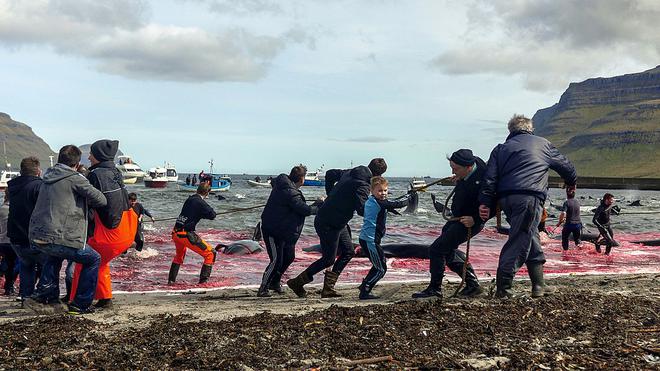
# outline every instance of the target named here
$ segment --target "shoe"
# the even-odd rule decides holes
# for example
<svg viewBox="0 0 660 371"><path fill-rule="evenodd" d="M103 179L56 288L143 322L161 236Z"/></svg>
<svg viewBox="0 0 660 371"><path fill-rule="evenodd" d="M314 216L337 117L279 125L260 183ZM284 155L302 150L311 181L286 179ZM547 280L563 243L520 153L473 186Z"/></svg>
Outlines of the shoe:
<svg viewBox="0 0 660 371"><path fill-rule="evenodd" d="M535 298L552 295L554 293L554 289L546 286L544 281L543 268L543 264L528 264L527 267L528 272L532 285L532 297Z"/></svg>
<svg viewBox="0 0 660 371"><path fill-rule="evenodd" d="M299 275L292 279L288 280L286 284L292 290L293 290L296 295L301 298L306 297L306 291L303 286L308 283L312 282L312 278L308 276L307 272L303 270Z"/></svg>
<svg viewBox="0 0 660 371"><path fill-rule="evenodd" d="M259 288L257 293L257 297L271 297L271 296L268 289L265 285L262 284Z"/></svg>
<svg viewBox="0 0 660 371"><path fill-rule="evenodd" d="M468 263L466 268L465 281L465 286L457 295L461 297L472 297L477 296L482 293L482 290L479 283L478 278L471 264ZM459 275L462 275L462 265L461 263L460 270Z"/></svg>
<svg viewBox="0 0 660 371"><path fill-rule="evenodd" d="M368 286L363 282L359 289L360 290L359 297L360 300L373 300L378 299L381 297L376 295L371 294L371 292L372 288Z"/></svg>
<svg viewBox="0 0 660 371"><path fill-rule="evenodd" d="M442 297L442 291L440 287L437 287L430 285L427 288L421 291L412 294L412 298L418 299L420 298L441 297Z"/></svg>
<svg viewBox="0 0 660 371"><path fill-rule="evenodd" d="M168 277L168 285L171 285L175 283L179 271L180 265L180 264L175 263L171 263L171 265Z"/></svg>
<svg viewBox="0 0 660 371"><path fill-rule="evenodd" d="M483 291L480 285L467 284L458 294L458 296L467 298L479 296L482 292Z"/></svg>
<svg viewBox="0 0 660 371"><path fill-rule="evenodd" d="M284 292L279 280L278 281L274 281L270 283L269 289L274 291L278 294L283 294Z"/></svg>
<svg viewBox="0 0 660 371"><path fill-rule="evenodd" d="M325 274L324 283L321 295L322 298L332 298L341 297L342 295L338 293L333 289L339 277L339 273L331 271L326 271Z"/></svg>
<svg viewBox="0 0 660 371"><path fill-rule="evenodd" d="M208 265L204 264L201 269L200 276L199 284L207 283L209 279L211 274L212 269L212 265Z"/></svg>
<svg viewBox="0 0 660 371"><path fill-rule="evenodd" d="M496 291L494 297L500 299L506 299L513 298L514 296L512 289L513 278L503 278L500 276L496 276Z"/></svg>
<svg viewBox="0 0 660 371"><path fill-rule="evenodd" d="M113 303L112 299L99 299L94 305L95 308L100 309L112 309L113 307Z"/></svg>
<svg viewBox="0 0 660 371"><path fill-rule="evenodd" d="M2 294L5 296L14 296L16 294L15 291L14 287L12 285L12 287L5 289L4 293Z"/></svg>
<svg viewBox="0 0 660 371"><path fill-rule="evenodd" d="M67 313L71 315L93 314L95 311L93 306L89 306L88 308L82 309L74 305L69 304Z"/></svg>
<svg viewBox="0 0 660 371"><path fill-rule="evenodd" d="M24 307L30 309L36 313L41 314L53 314L65 312L67 308L64 304L57 300L47 303L42 302L41 300L29 297L23 303Z"/></svg>

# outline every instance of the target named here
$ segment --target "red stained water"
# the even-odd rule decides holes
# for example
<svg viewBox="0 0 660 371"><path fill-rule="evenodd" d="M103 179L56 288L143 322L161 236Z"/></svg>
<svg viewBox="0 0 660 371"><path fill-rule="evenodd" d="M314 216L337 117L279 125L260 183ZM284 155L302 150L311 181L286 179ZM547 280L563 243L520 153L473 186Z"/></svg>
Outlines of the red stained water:
<svg viewBox="0 0 660 371"><path fill-rule="evenodd" d="M246 256L219 255L210 282L203 285L196 285L203 260L190 250L180 271L177 284L170 286L166 284L169 268L174 252L174 246L168 234L159 234L155 231L148 231L146 235L145 251L138 253L132 251L112 262L113 286L115 291L183 290L196 287L213 288L249 285L258 285L269 258L265 252ZM546 257L545 272L551 274L612 274L660 272L660 246L645 246L630 242L638 240L660 239L660 232L627 234L619 233L616 237L621 246L614 248L610 257L595 253L593 244L586 243L580 248L575 248L572 243L569 251L562 250L560 241L549 239L543 240ZM495 276L499 252L507 237L497 233L491 228L487 228L472 239L470 259L480 277ZM388 263L389 269L383 281L428 280L428 260L397 258L389 258ZM401 226L388 229L387 241L431 242L439 233L439 229L410 226ZM297 274L320 256L315 253L301 252L301 247L319 243L316 236L302 236L298 243L296 260L285 275L285 279ZM340 278L340 283L359 283L369 270L370 264L367 258L354 258ZM250 238L246 233L214 230L199 230L199 234L213 246L218 243ZM322 274L315 276L315 282L322 282ZM448 272L449 279L458 279L455 274ZM524 267L518 275L526 277Z"/></svg>

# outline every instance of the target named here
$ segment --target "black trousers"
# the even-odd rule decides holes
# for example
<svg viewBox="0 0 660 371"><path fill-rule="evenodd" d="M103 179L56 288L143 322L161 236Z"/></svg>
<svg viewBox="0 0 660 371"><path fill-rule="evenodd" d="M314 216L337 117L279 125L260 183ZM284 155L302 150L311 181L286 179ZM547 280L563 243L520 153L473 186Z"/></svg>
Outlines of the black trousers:
<svg viewBox="0 0 660 371"><path fill-rule="evenodd" d="M437 288L441 285L444 276L445 266L449 266L451 270L460 275L466 259L465 253L457 249L459 246L467 241L467 229L462 223L455 221L445 223L442 229L442 233L431 245L429 249L430 267L431 279L430 286ZM482 227L472 228L472 237L481 231Z"/></svg>
<svg viewBox="0 0 660 371"><path fill-rule="evenodd" d="M4 243L0 245L0 255L2 255L7 268L4 272L4 290L5 294L8 294L14 290L14 284L17 274L15 273L15 269L17 261L17 256L10 243Z"/></svg>
<svg viewBox="0 0 660 371"><path fill-rule="evenodd" d="M563 250L568 250L569 246L569 239L572 235L574 242L576 246L580 243L581 235L582 224L578 223L579 224L565 224L562 230L562 246Z"/></svg>
<svg viewBox="0 0 660 371"><path fill-rule="evenodd" d="M328 267L333 266L332 271L340 274L353 257L355 253L351 235L350 227L346 225L340 228L333 227L325 225L315 218L315 228L320 240L322 256L310 265L306 270L307 275L311 278L315 275ZM336 256L339 252L339 257Z"/></svg>
<svg viewBox="0 0 660 371"><path fill-rule="evenodd" d="M273 236L266 231L262 229L262 234L266 245L266 249L270 259L270 261L265 270L262 279L262 285L268 287L275 282L280 283L281 278L295 258L295 245L296 241L287 241Z"/></svg>
<svg viewBox="0 0 660 371"><path fill-rule="evenodd" d="M615 243L613 231L610 225L605 225L602 227L597 227L600 234L603 238L604 242L609 251Z"/></svg>
<svg viewBox="0 0 660 371"><path fill-rule="evenodd" d="M363 251L366 251L369 259L372 264L372 266L367 275L363 280L363 284L366 286L367 290L371 290L377 283L381 279L382 279L387 271L387 260L384 252L380 245L380 243L368 242L362 239L358 240Z"/></svg>

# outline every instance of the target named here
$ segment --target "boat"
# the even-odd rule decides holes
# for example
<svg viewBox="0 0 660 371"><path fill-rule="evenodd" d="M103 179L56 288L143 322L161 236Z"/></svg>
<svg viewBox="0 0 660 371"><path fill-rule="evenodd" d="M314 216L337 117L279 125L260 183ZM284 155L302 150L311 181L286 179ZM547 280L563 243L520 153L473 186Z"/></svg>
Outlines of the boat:
<svg viewBox="0 0 660 371"><path fill-rule="evenodd" d="M325 179L323 179L324 175L323 174L323 165L315 171L307 172L303 185L304 186L325 186Z"/></svg>
<svg viewBox="0 0 660 371"><path fill-rule="evenodd" d="M7 186L8 181L19 176L20 172L8 169L6 170L2 170L0 173L0 190L2 190L6 189L8 185Z"/></svg>
<svg viewBox="0 0 660 371"><path fill-rule="evenodd" d="M248 185L254 187L266 187L270 188L271 186L271 180L270 178L263 182L262 182L258 177L253 180L247 180Z"/></svg>
<svg viewBox="0 0 660 371"><path fill-rule="evenodd" d="M411 189L415 189L417 191L425 191L426 189L427 184L425 180L419 180L415 178L414 178L410 181L410 185Z"/></svg>
<svg viewBox="0 0 660 371"><path fill-rule="evenodd" d="M175 166L169 163L165 163L166 174L166 178L167 176L169 182L178 182L178 174L175 168Z"/></svg>
<svg viewBox="0 0 660 371"><path fill-rule="evenodd" d="M223 175L213 174L213 159L209 160L210 168L210 172L206 175L211 178L211 192L220 192L229 191L232 183L231 177L227 175ZM187 184L184 182L178 182L178 187L180 191L196 191L199 184Z"/></svg>
<svg viewBox="0 0 660 371"><path fill-rule="evenodd" d="M140 181L145 177L145 173L136 162L134 162L130 156L127 155L117 156L117 162L116 166L120 171L124 179L124 184L134 184L139 181Z"/></svg>
<svg viewBox="0 0 660 371"><path fill-rule="evenodd" d="M144 183L147 188L167 188L168 178L166 175L166 169L161 167L157 167L149 169L148 173L144 178Z"/></svg>

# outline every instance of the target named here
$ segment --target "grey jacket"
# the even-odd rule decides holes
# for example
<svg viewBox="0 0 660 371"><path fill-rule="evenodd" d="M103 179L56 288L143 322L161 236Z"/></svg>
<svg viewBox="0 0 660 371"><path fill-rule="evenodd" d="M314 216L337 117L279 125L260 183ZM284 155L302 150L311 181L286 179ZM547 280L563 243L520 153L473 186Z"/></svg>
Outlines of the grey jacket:
<svg viewBox="0 0 660 371"><path fill-rule="evenodd" d="M481 204L493 208L497 199L513 194L526 194L533 195L544 201L547 195L548 183L548 170L552 169L560 175L568 185L575 185L577 180L576 170L569 160L564 156L546 139L525 131L510 133L505 142L495 147L491 154L484 177L479 198Z"/></svg>
<svg viewBox="0 0 660 371"><path fill-rule="evenodd" d="M59 163L47 170L43 177L44 182L42 186L33 212L30 220L29 237L33 243L43 244L51 243L79 249L84 247L87 239L87 215L89 208L102 207L107 204L106 198L100 191L93 187L85 177L66 165Z"/></svg>

